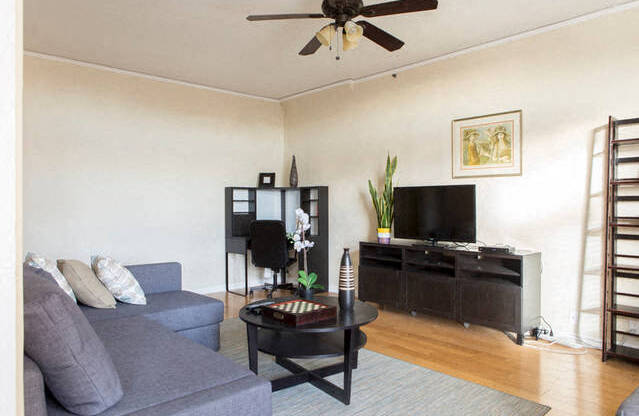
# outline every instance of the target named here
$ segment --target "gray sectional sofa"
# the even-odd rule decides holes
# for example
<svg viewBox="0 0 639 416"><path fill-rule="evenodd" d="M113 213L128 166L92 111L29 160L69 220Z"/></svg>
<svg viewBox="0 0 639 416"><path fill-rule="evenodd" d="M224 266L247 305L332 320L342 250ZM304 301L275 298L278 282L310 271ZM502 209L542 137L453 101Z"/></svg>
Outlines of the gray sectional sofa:
<svg viewBox="0 0 639 416"><path fill-rule="evenodd" d="M113 362L122 386L123 396L116 404L99 415L103 416L157 416L161 415L182 416L217 415L272 415L270 383L214 351L219 349L219 326L223 318L224 304L212 298L181 290L181 267L179 263L128 266L144 290L147 298L147 306L118 304L116 309L97 309L79 306L104 345ZM45 416L71 415L47 391L42 373L37 364L25 355L24 374L26 416Z"/></svg>

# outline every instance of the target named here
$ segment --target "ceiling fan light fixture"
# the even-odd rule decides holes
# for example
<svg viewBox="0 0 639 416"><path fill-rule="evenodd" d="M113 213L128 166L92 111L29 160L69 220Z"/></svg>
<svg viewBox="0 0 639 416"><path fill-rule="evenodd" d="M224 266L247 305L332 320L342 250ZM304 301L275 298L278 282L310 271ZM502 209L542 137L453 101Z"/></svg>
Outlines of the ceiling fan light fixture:
<svg viewBox="0 0 639 416"><path fill-rule="evenodd" d="M360 42L355 41L351 41L349 40L347 35L345 33L343 36L343 48L342 46L343 51L347 51L352 50L358 47L359 43Z"/></svg>
<svg viewBox="0 0 639 416"><path fill-rule="evenodd" d="M334 25L330 24L325 26L318 32L317 31L316 37L320 42L323 46L329 46L336 31Z"/></svg>
<svg viewBox="0 0 639 416"><path fill-rule="evenodd" d="M344 26L344 35L345 39L352 43L358 43L363 36L364 28L361 26L351 21L347 21Z"/></svg>

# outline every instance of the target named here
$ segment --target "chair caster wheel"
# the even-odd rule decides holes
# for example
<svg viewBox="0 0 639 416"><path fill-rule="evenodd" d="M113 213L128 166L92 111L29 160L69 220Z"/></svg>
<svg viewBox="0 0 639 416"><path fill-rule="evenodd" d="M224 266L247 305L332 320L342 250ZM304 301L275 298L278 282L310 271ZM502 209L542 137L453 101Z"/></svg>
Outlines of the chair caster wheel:
<svg viewBox="0 0 639 416"><path fill-rule="evenodd" d="M413 310L413 311L410 312L410 314L412 317L416 317L417 313L417 312Z"/></svg>

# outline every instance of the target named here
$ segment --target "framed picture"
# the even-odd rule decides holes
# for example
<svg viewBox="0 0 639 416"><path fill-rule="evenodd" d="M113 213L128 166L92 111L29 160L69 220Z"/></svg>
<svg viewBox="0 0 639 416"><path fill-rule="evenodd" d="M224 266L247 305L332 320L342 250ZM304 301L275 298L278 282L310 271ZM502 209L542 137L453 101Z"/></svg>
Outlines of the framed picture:
<svg viewBox="0 0 639 416"><path fill-rule="evenodd" d="M513 176L522 174L522 110L455 120L452 123L452 178L458 178L488 176Z"/></svg>
<svg viewBox="0 0 639 416"><path fill-rule="evenodd" d="M275 173L260 173L259 175L258 184L258 188L274 188L275 184Z"/></svg>

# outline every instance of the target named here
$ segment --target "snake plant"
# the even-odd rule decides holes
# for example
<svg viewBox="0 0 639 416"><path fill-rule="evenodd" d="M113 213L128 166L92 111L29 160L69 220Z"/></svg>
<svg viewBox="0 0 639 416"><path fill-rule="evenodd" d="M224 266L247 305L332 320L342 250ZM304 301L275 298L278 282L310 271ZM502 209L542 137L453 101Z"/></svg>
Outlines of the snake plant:
<svg viewBox="0 0 639 416"><path fill-rule="evenodd" d="M394 217L393 181L393 176L397 167L397 155L391 160L390 155L388 155L386 165L384 187L383 192L380 194L373 185L370 178L368 182L370 195L376 212L378 228L391 228Z"/></svg>

